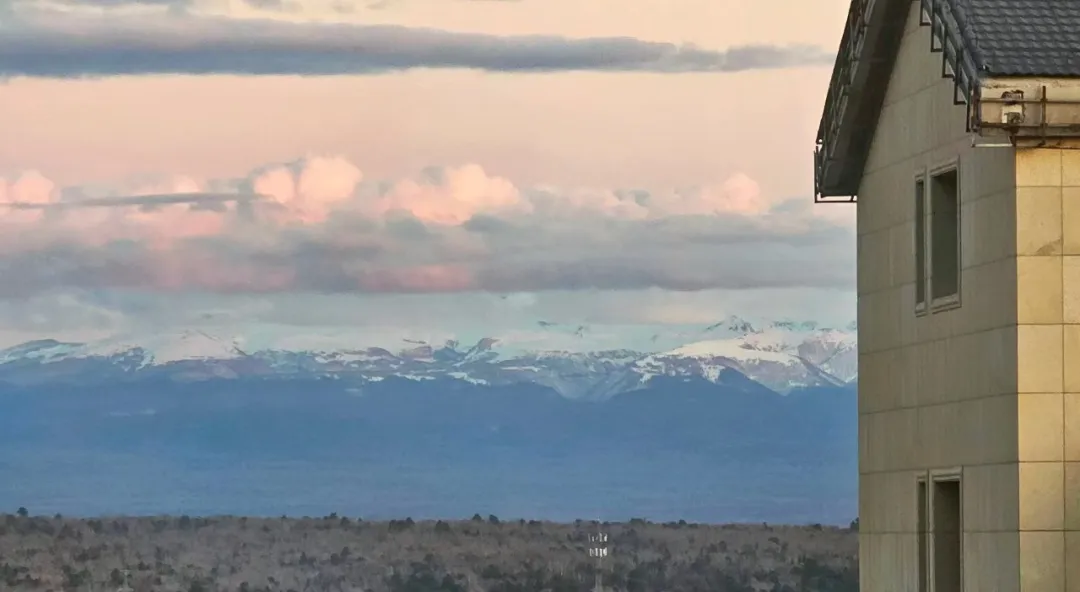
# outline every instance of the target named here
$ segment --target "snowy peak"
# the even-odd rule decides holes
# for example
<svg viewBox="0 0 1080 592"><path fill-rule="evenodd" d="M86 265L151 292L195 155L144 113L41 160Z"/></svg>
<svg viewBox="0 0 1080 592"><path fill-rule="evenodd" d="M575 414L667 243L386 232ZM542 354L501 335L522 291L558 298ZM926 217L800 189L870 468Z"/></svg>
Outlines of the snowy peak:
<svg viewBox="0 0 1080 592"><path fill-rule="evenodd" d="M755 332L757 331L752 323L740 317L731 315L720 322L710 325L704 329L703 333L729 333L736 336L740 336Z"/></svg>
<svg viewBox="0 0 1080 592"><path fill-rule="evenodd" d="M857 345L852 331L823 328L812 322L750 322L734 315L718 323L695 327L682 326L663 334L656 326L628 327L565 325L538 321L531 329L478 338L441 337L437 339L389 338L390 332L358 332L354 334L289 334L287 343L303 344L303 348L277 345L256 327L246 334L224 337L199 329L121 336L88 343L70 343L49 339L28 342L0 351L0 382L41 383L60 380L73 381L132 379L147 376L184 380L220 378L326 377L363 384L395 377L417 380L454 380L487 385L540 384L571 398L601 399L645 387L656 376L698 377L718 383L724 371L735 371L781 394L798 387L847 384L857 375ZM637 347L618 347L633 342Z"/></svg>
<svg viewBox="0 0 1080 592"><path fill-rule="evenodd" d="M214 360L231 359L246 356L235 339L229 340L219 339L199 330L185 330L137 337L127 336L112 338L85 344L59 342L51 339L33 342L5 350L0 354L5 360L20 349L34 344L32 352L25 353L22 357L37 357L45 361L76 358L140 358L146 365L165 364L189 360Z"/></svg>
<svg viewBox="0 0 1080 592"><path fill-rule="evenodd" d="M818 329L812 324L774 323L770 329L751 331L739 337L702 341L688 344L676 349L647 356L636 362L635 367L645 381L654 376L680 376L697 375L716 381L723 370L729 369L738 371L778 392L784 393L799 387L846 384L855 378L857 370L857 347L853 335L830 329Z"/></svg>
<svg viewBox="0 0 1080 592"><path fill-rule="evenodd" d="M771 324L771 327L788 331L797 332L810 332L818 330L818 323L811 321L805 321L801 322L795 321L778 321Z"/></svg>

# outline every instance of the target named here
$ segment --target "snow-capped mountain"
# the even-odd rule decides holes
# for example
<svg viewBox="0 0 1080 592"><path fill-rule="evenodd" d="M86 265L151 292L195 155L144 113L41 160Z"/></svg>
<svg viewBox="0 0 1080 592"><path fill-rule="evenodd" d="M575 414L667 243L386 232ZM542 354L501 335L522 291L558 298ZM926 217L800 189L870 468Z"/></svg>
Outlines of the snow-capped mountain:
<svg viewBox="0 0 1080 592"><path fill-rule="evenodd" d="M696 342L665 352L645 356L635 362L634 369L645 377L656 375L681 375L702 376L715 382L722 371L730 369L736 370L774 390L783 393L797 387L822 386L840 386L854 380L857 374L857 349L853 333L805 326L776 324L763 331L748 325L743 333L735 337Z"/></svg>
<svg viewBox="0 0 1080 592"><path fill-rule="evenodd" d="M42 339L0 350L0 383L43 384L54 382L102 383L157 378L179 381L254 378L322 378L355 382L358 386L395 377L417 380L449 379L496 386L528 382L547 386L569 398L601 399L646 387L656 376L701 377L716 383L724 372L736 371L782 394L799 387L844 385L857 377L857 351L853 326L837 329L819 327L814 323L777 322L753 323L735 316L705 327L686 327L646 336L639 327L634 335L585 326L566 326L540 321L533 329L474 339L394 339L357 330L353 335L289 335L287 339L268 339L264 332L230 332L196 329L122 336L83 344ZM632 345L624 349L611 346L621 340Z"/></svg>

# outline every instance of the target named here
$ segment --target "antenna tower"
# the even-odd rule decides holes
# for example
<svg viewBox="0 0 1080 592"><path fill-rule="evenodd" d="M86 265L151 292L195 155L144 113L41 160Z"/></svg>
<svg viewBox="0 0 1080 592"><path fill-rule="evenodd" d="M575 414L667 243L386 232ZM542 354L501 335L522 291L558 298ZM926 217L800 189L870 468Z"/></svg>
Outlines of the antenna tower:
<svg viewBox="0 0 1080 592"><path fill-rule="evenodd" d="M596 559L595 587L592 592L604 592L603 581L603 568L605 561L609 556L608 539L608 534L602 530L602 522L596 521L596 531L588 535L589 544L588 553L590 557Z"/></svg>
<svg viewBox="0 0 1080 592"><path fill-rule="evenodd" d="M134 589L130 585L130 570L126 569L122 572L124 578L124 582L122 586L118 588L117 592L134 592Z"/></svg>

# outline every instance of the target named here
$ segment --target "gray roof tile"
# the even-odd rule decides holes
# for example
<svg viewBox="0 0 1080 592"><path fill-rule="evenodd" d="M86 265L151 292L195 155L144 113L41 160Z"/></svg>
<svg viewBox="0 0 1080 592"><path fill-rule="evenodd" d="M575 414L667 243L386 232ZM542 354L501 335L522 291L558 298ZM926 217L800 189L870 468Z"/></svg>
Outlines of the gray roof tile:
<svg viewBox="0 0 1080 592"><path fill-rule="evenodd" d="M975 47L968 48L973 52L976 64L984 74L992 76L1080 76L1080 0L952 0L959 10L963 28Z"/></svg>

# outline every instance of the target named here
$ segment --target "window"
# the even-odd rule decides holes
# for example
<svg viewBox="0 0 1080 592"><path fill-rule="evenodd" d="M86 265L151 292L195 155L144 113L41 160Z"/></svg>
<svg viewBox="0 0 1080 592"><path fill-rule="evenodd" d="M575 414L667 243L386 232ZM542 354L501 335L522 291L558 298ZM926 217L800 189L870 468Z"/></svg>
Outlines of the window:
<svg viewBox="0 0 1080 592"><path fill-rule="evenodd" d="M934 592L961 592L962 580L961 483L958 478L934 480L933 487L932 509L933 525L933 550Z"/></svg>
<svg viewBox="0 0 1080 592"><path fill-rule="evenodd" d="M958 301L960 289L960 229L959 178L956 168L932 175L930 182L931 216L930 275L930 286L933 304L950 304Z"/></svg>
<svg viewBox="0 0 1080 592"><path fill-rule="evenodd" d="M928 489L926 480L920 479L917 484L917 525L918 547L918 592L929 592L929 579L928 566L929 562L928 509Z"/></svg>
<svg viewBox="0 0 1080 592"><path fill-rule="evenodd" d="M915 225L914 240L916 307L917 313L925 310L927 293L926 286L926 228L925 195L925 180L921 178L915 182L915 204L914 221Z"/></svg>

